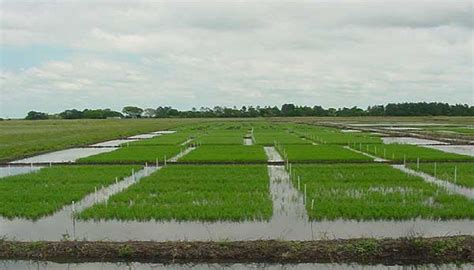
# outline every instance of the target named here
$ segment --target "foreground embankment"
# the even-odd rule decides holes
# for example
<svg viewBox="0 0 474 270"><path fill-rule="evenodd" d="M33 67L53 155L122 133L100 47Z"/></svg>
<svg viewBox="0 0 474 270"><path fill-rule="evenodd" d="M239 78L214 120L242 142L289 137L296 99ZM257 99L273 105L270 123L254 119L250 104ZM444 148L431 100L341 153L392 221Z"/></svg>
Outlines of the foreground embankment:
<svg viewBox="0 0 474 270"><path fill-rule="evenodd" d="M5 240L0 240L0 260L36 260L62 262L118 262L129 261L140 262L169 263L206 262L210 263L225 262L239 263L254 262L290 263L303 262L326 263L356 263L393 265L397 264L454 263L463 263L474 262L474 236L455 236L451 237L421 238L377 239L367 238L344 240L294 241L286 241L266 240L252 241L176 242L162 242L140 241L121 242L91 241L64 241L50 242L46 241L24 242Z"/></svg>

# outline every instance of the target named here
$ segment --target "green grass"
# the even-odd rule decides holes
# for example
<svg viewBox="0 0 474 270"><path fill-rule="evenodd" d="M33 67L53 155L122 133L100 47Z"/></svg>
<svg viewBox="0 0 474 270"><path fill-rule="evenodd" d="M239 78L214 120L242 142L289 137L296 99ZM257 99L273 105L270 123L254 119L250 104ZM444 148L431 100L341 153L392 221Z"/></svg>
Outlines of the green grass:
<svg viewBox="0 0 474 270"><path fill-rule="evenodd" d="M115 182L115 177L122 178L131 174L132 169L138 170L140 166L56 166L44 168L37 172L27 174L5 177L0 180L0 215L8 218L19 217L33 219L37 219L46 215L52 214L73 201L77 202L88 194L94 192L95 187L107 186Z"/></svg>
<svg viewBox="0 0 474 270"><path fill-rule="evenodd" d="M474 219L474 202L460 195L451 195L434 185L424 182L421 178L406 174L385 164L335 164L331 165L294 165L296 175L300 176L300 186L302 191L305 184L307 185L307 201L306 208L311 219L320 220L326 219L331 220L339 219L372 220L404 220L416 218L437 219ZM293 181L294 186L297 186L297 176ZM310 209L312 200L314 200L314 208Z"/></svg>
<svg viewBox="0 0 474 270"><path fill-rule="evenodd" d="M133 147L123 147L111 152L103 153L96 155L84 158L77 160L78 163L117 163L138 162L142 162L155 163L157 159L161 164L164 160L165 155L167 160L176 155L185 147L183 147L172 145L163 145L161 146Z"/></svg>
<svg viewBox="0 0 474 270"><path fill-rule="evenodd" d="M382 143L381 137L371 135L371 134L361 132L359 133L345 133L338 129L320 127L304 126L295 126L294 129L297 133L320 144L333 144L346 145L352 143Z"/></svg>
<svg viewBox="0 0 474 270"><path fill-rule="evenodd" d="M451 153L444 152L439 150L414 145L402 144L356 144L354 145L350 145L350 147L356 150L362 151L370 154L376 156L386 159L400 162L404 160L409 161L416 161L418 158L422 161L449 161L472 160L474 161L474 157Z"/></svg>
<svg viewBox="0 0 474 270"><path fill-rule="evenodd" d="M268 131L266 130L262 131L258 130L254 132L254 136L256 144L263 145L274 145L275 141L280 144L311 144L312 142L308 140L303 140L299 135L289 132L285 130L276 130Z"/></svg>
<svg viewBox="0 0 474 270"><path fill-rule="evenodd" d="M370 161L374 160L371 158L344 148L338 145L286 145L282 146L278 146L277 149L283 157L286 154L289 161Z"/></svg>
<svg viewBox="0 0 474 270"><path fill-rule="evenodd" d="M435 173L435 163L419 163L419 170L443 180L445 180L465 187L474 188L474 163L436 163L436 176ZM416 163L410 163L406 165L414 170L418 170ZM456 167L456 182L454 177L455 169Z"/></svg>
<svg viewBox="0 0 474 270"><path fill-rule="evenodd" d="M258 146L254 145L250 146L238 145L218 145L212 146L206 145L202 145L197 148L186 155L179 160L185 162L263 162L267 161L267 158L263 148L263 146Z"/></svg>
<svg viewBox="0 0 474 270"><path fill-rule="evenodd" d="M48 151L58 150L70 147L94 143L159 130L171 129L184 124L198 122L202 120L178 119L109 119L105 120L52 120L32 121L22 120L0 121L0 161L7 161L21 158Z"/></svg>
<svg viewBox="0 0 474 270"><path fill-rule="evenodd" d="M175 132L177 133L160 135L160 136L149 139L146 139L133 142L128 145L132 146L142 146L163 145L175 145L183 143L186 141L191 137L190 133L184 132Z"/></svg>
<svg viewBox="0 0 474 270"><path fill-rule="evenodd" d="M235 221L246 220L268 220L272 214L272 202L269 192L269 184L267 168L259 165L243 166L232 165L228 166L181 166L177 165L166 167L143 179L123 192L112 196L107 203L98 204L80 213L80 218L85 219L153 220L199 220L206 221L229 220Z"/></svg>

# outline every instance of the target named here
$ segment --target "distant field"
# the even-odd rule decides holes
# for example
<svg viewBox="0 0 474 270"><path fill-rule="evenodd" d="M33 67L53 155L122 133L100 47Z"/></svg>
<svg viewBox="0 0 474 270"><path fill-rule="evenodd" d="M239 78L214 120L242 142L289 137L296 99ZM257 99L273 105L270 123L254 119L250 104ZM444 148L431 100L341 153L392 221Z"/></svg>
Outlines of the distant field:
<svg viewBox="0 0 474 270"><path fill-rule="evenodd" d="M180 119L154 119L150 120L146 119L112 119L108 120L52 120L30 121L22 120L0 121L0 161L8 161L43 152L62 149L75 146L87 144L154 131L171 129L186 123L198 122L202 120Z"/></svg>
<svg viewBox="0 0 474 270"><path fill-rule="evenodd" d="M95 163L116 163L139 162L155 164L157 159L161 164L166 157L167 160L172 157L176 156L180 152L183 147L172 145L162 145L160 146L154 146L140 147L136 146L122 147L117 150L88 157L77 160L77 162L81 162L86 163L90 162Z"/></svg>
<svg viewBox="0 0 474 270"><path fill-rule="evenodd" d="M191 162L259 162L265 162L267 158L264 151L263 146L255 145L250 146L238 145L218 145L214 146L206 145L203 145L192 151L178 161Z"/></svg>
<svg viewBox="0 0 474 270"><path fill-rule="evenodd" d="M347 161L345 162L354 161L372 161L373 159L364 155L346 149L341 146L337 145L285 145L277 148L282 156L286 154L289 161Z"/></svg>
<svg viewBox="0 0 474 270"><path fill-rule="evenodd" d="M138 184L132 186L125 191L110 198L108 204L98 204L80 213L80 218L85 219L152 220L203 220L207 221L224 220L268 220L272 214L272 203L269 191L269 180L266 166L192 166L172 166L166 167L141 180Z"/></svg>

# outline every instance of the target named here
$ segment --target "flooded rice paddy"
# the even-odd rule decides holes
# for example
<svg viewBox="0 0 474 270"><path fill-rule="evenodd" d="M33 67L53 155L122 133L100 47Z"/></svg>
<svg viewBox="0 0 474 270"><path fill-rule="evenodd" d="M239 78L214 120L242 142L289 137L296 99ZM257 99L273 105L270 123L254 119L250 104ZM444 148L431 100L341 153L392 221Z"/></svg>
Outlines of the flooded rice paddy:
<svg viewBox="0 0 474 270"><path fill-rule="evenodd" d="M75 148L58 151L44 154L14 161L10 162L13 164L18 163L54 163L73 162L78 159L98 154L103 153L110 152L116 150L117 148L110 147L108 148Z"/></svg>
<svg viewBox="0 0 474 270"><path fill-rule="evenodd" d="M401 144L422 145L444 145L448 143L434 140L423 139L411 137L383 137L382 139L384 144Z"/></svg>
<svg viewBox="0 0 474 270"><path fill-rule="evenodd" d="M22 174L28 173L40 170L43 167L35 166L3 166L1 167L0 168L0 180L4 177Z"/></svg>

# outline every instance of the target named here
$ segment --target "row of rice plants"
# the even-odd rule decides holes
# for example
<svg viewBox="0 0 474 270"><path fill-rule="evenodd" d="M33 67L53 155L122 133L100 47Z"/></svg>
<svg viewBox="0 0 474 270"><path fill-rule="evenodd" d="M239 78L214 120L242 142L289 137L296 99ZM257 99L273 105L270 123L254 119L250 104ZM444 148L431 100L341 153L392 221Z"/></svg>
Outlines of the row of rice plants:
<svg viewBox="0 0 474 270"><path fill-rule="evenodd" d="M431 175L440 179L448 181L464 187L474 188L474 163L446 163L411 163L407 164L408 167L415 170L419 170L423 172Z"/></svg>
<svg viewBox="0 0 474 270"><path fill-rule="evenodd" d="M349 143L382 143L381 138L364 132L346 133L338 129L331 128L317 127L311 126L299 125L294 128L294 131L300 135L317 143L322 144L333 144L346 145Z"/></svg>
<svg viewBox="0 0 474 270"><path fill-rule="evenodd" d="M179 159L179 161L188 162L197 162L195 163L204 162L266 162L267 158L263 148L263 146L255 145L248 146L240 145L202 145L196 149Z"/></svg>
<svg viewBox="0 0 474 270"><path fill-rule="evenodd" d="M402 162L415 161L465 161L474 160L474 157L452 153L449 153L438 150L415 145L401 144L368 144L356 143L348 145L352 148L359 151L365 152L378 157L394 161Z"/></svg>
<svg viewBox="0 0 474 270"><path fill-rule="evenodd" d="M154 164L155 163L163 163L165 159L168 159L176 155L185 148L185 146L169 145L163 145L159 146L135 147L123 147L111 152L103 153L96 155L79 159L78 158L77 163L124 163L137 162L146 163L146 162Z"/></svg>
<svg viewBox="0 0 474 270"><path fill-rule="evenodd" d="M373 161L373 159L362 154L360 154L344 148L338 145L278 145L277 149L282 156L287 160L291 162L301 162L322 161L324 162L329 161L334 162L338 161L345 162L358 162Z"/></svg>
<svg viewBox="0 0 474 270"><path fill-rule="evenodd" d="M307 145L313 143L308 140L304 140L298 135L282 129L275 129L273 130L254 130L255 143L261 145L272 145L276 142L284 144L300 144Z"/></svg>
<svg viewBox="0 0 474 270"><path fill-rule="evenodd" d="M129 146L143 146L164 145L177 145L185 142L193 137L191 133L190 132L182 131L178 131L178 132L171 134L167 134L156 137L149 139L141 140L130 143Z"/></svg>
<svg viewBox="0 0 474 270"><path fill-rule="evenodd" d="M20 217L32 219L37 219L41 217L55 212L65 205L69 204L73 201L77 202L97 188L111 184L115 181L131 174L132 169L139 170L140 166L80 166L73 165L69 166L56 166L44 168L36 172L25 174L6 177L0 181L0 216L9 218Z"/></svg>
<svg viewBox="0 0 474 270"><path fill-rule="evenodd" d="M406 174L385 164L333 164L331 165L295 165L291 167L292 183L304 194L306 207L310 218L316 220L354 219L359 220L405 220L417 218L434 219L474 219L474 202L460 195L450 194L444 190L417 177Z"/></svg>
<svg viewBox="0 0 474 270"><path fill-rule="evenodd" d="M206 221L229 220L237 221L244 220L268 220L272 214L272 202L269 192L269 182L267 168L261 165L239 166L234 165L218 166L177 166L166 167L145 178L125 191L112 196L107 203L98 204L80 213L79 217L83 219L153 220L199 220Z"/></svg>

